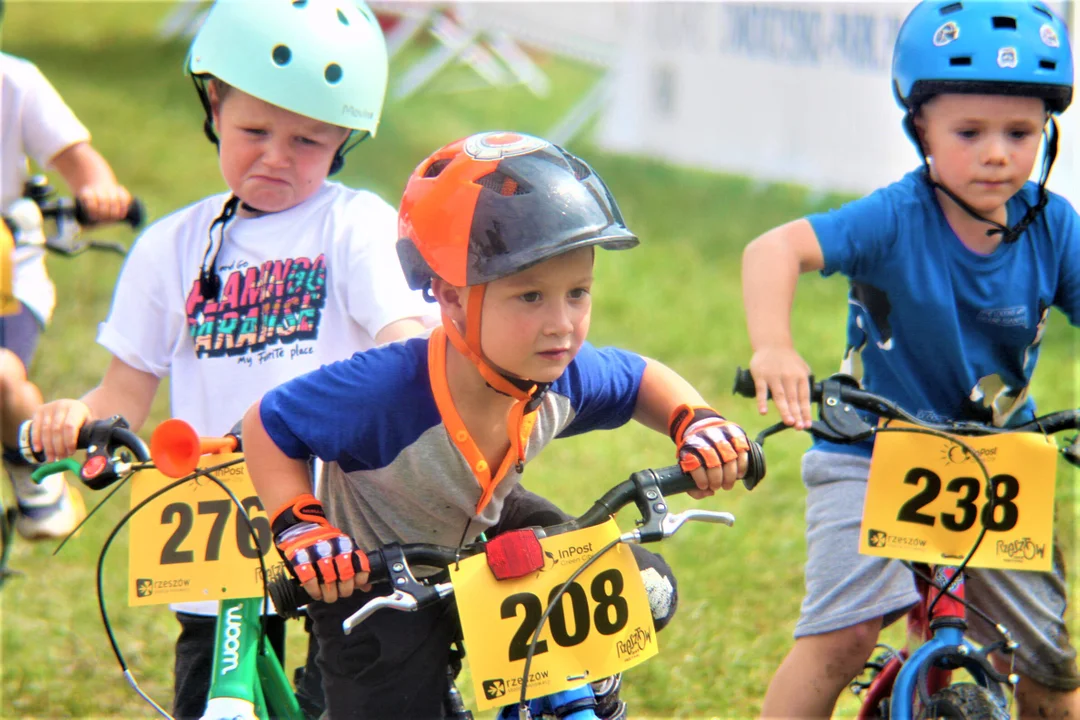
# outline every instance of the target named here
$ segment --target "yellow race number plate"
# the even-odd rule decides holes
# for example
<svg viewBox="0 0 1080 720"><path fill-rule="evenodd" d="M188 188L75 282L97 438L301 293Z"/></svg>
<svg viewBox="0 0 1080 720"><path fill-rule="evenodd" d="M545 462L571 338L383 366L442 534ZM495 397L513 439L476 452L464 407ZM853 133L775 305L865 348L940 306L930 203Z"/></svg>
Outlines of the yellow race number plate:
<svg viewBox="0 0 1080 720"><path fill-rule="evenodd" d="M258 538L256 542L234 503L220 486L205 477L194 479L160 495L137 512L132 518L129 557L129 597L131 605L147 605L202 600L262 597L263 587L259 557L269 564L276 564L277 555L267 556L272 546L268 519L257 497L240 454L211 455L213 465L240 460L213 473L237 496L250 519ZM132 479L131 503L133 507L175 480L155 470L138 472Z"/></svg>
<svg viewBox="0 0 1080 720"><path fill-rule="evenodd" d="M620 534L613 519L605 524L540 540L546 561L543 570L515 580L496 581L483 555L464 560L451 573L479 710L518 702L528 644L543 613L560 586L595 553ZM631 549L621 543L603 555L570 585L545 623L530 665L527 698L533 698L601 679L638 664L658 652L649 603Z"/></svg>
<svg viewBox="0 0 1080 720"><path fill-rule="evenodd" d="M860 548L861 553L931 563L957 565L970 552L984 524L988 530L969 565L977 567L1047 570L1051 569L1056 458L1054 439L1034 433L1008 433L989 436L960 438L984 463L993 482L996 501L991 513L984 476L971 453L951 440L929 434L886 431L876 437L863 515ZM910 427L893 421L888 428Z"/></svg>

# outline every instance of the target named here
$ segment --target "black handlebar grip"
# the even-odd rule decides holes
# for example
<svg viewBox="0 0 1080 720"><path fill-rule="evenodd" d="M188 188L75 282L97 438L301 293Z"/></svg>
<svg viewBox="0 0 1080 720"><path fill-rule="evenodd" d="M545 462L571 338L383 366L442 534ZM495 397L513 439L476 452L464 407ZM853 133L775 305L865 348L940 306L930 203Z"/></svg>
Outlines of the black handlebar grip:
<svg viewBox="0 0 1080 720"><path fill-rule="evenodd" d="M143 224L145 217L145 207L141 200L137 198L132 198L125 216L122 221L126 223L133 229L137 229ZM97 222L91 219L85 208L80 201L76 198L74 208L74 214L76 222L81 226L88 227L98 224Z"/></svg>
<svg viewBox="0 0 1080 720"><path fill-rule="evenodd" d="M742 479L744 486L748 491L753 490L766 475L766 459L762 448L758 443L749 440L748 465L746 473Z"/></svg>
<svg viewBox="0 0 1080 720"><path fill-rule="evenodd" d="M266 583L267 591L278 614L285 619L295 619L300 617L299 610L313 600L283 564L272 567L268 572ZM370 569L369 583L383 582L389 579L388 570L384 559L379 549L366 553ZM361 569L359 561L354 555L353 566L358 573Z"/></svg>
<svg viewBox="0 0 1080 720"><path fill-rule="evenodd" d="M663 495L671 495L695 489L696 485L687 473L682 470L678 464L666 468L656 469L652 471ZM762 447L753 440L749 440L748 460L747 471L742 479L744 486L747 490L753 490L766 475L766 460Z"/></svg>
<svg viewBox="0 0 1080 720"><path fill-rule="evenodd" d="M733 394L739 395L748 398L755 398L757 393L754 379L749 369L744 369L738 366L735 373L735 380L733 388ZM771 391L767 396L771 399Z"/></svg>
<svg viewBox="0 0 1080 720"><path fill-rule="evenodd" d="M22 458L28 462L38 464L46 462L46 458L43 452L34 451L30 442L30 434L32 429L32 425L31 421L27 420L20 425L19 434L19 451ZM77 449L86 449L90 443L90 435L91 423L85 423L80 430L77 440Z"/></svg>

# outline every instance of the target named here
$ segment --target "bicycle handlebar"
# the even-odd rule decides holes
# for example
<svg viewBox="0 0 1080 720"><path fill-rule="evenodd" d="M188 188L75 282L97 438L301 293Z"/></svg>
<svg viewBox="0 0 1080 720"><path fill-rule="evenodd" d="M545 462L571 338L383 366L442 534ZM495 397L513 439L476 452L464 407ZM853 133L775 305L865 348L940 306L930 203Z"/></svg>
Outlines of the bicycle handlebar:
<svg viewBox="0 0 1080 720"><path fill-rule="evenodd" d="M128 449L139 462L149 462L151 458L149 449L141 439L130 430L126 421L118 415L108 419L86 422L80 430L77 440L77 448L87 450L87 457L77 474L84 485L94 490L103 489L122 477L128 466L128 459L116 455L121 449ZM32 423L27 421L21 424L19 431L19 452L25 460L32 463L44 463L45 455L34 451L31 444ZM66 459L42 465L34 471L35 480L53 472L70 469L70 464Z"/></svg>
<svg viewBox="0 0 1080 720"><path fill-rule="evenodd" d="M5 222L11 229L19 245L42 246L50 251L66 256L78 255L88 249L108 250L121 255L126 255L126 249L121 243L98 241L76 243L81 228L88 228L104 224L91 219L86 209L78 199L54 197L55 193L45 177L40 175L32 178L25 184L23 197L3 209ZM120 220L135 229L142 225L146 216L145 206L138 198L132 198L125 217ZM45 234L45 223L47 219L55 222L55 232L51 235Z"/></svg>
<svg viewBox="0 0 1080 720"><path fill-rule="evenodd" d="M42 217L57 220L71 219L83 227L90 227L100 224L92 219L79 199L57 198L51 199L56 193L44 175L35 175L25 183L23 197L34 201L41 213ZM144 204L133 196L126 215L118 222L125 222L135 230L142 225L146 216Z"/></svg>
<svg viewBox="0 0 1080 720"><path fill-rule="evenodd" d="M612 488L600 498L582 515L557 525L542 528L539 537L549 537L600 524L632 502L636 503L644 521L641 527L635 530L641 537L641 542L659 541L664 535L658 525L668 509L662 498L695 489L697 485L677 464L659 469L647 469L634 473L626 480ZM484 543L478 542L459 548L455 548L425 543L406 544L397 546L409 564L445 569L462 559L485 552ZM371 566L370 581L374 583L390 580L389 568L396 557L388 563L386 549L395 546L391 545L366 553ZM764 475L764 457L757 445L753 444L758 453L752 461L755 474ZM657 527L649 527L654 519ZM391 551L391 556L396 556L396 551Z"/></svg>
<svg viewBox="0 0 1080 720"><path fill-rule="evenodd" d="M62 200L57 202L55 209L51 207L47 208L42 206L42 217L53 217L61 215L69 216L77 222L81 227L91 227L101 224L91 219L86 209L77 198L69 208L60 204ZM133 229L137 229L143 225L146 215L144 203L140 199L133 197L129 205L126 215L119 221L127 224Z"/></svg>
<svg viewBox="0 0 1080 720"><path fill-rule="evenodd" d="M810 378L810 401L821 407L821 420L813 422L809 432L817 438L839 442L857 442L868 438L874 431L874 427L850 410L855 409L868 412L882 418L905 421L927 429L954 434L974 436L1014 432L1036 432L1051 434L1068 430L1080 429L1080 410L1059 411L1042 416L1020 425L1005 427L995 427L972 421L957 421L945 423L933 423L917 418L882 396L861 389L855 379L848 375L835 374L820 383ZM749 370L737 368L733 393L752 399L756 396L755 380ZM759 433L757 442L763 444L764 438L788 428L781 422Z"/></svg>
<svg viewBox="0 0 1080 720"><path fill-rule="evenodd" d="M581 516L559 524L537 529L537 538L548 537L599 524L633 501L643 516L639 526L625 536L628 541L651 542L672 536L684 522L691 520L711 521L731 525L735 520L730 514L696 510L670 516L663 497L695 489L698 485L677 465L656 469L647 469L634 473L626 480L607 491ZM485 553L486 542L477 541L459 548L424 543L390 544L366 553L370 568L369 583L390 582L401 597L389 600L381 598L369 609L365 606L355 624L382 606L415 609L446 595L449 589L443 584L427 585L413 577L411 566L446 569L463 559ZM297 609L311 600L292 576L282 574L268 582L268 589L279 614L286 618L298 617ZM752 488L765 474L765 460L760 446L752 442L745 482Z"/></svg>

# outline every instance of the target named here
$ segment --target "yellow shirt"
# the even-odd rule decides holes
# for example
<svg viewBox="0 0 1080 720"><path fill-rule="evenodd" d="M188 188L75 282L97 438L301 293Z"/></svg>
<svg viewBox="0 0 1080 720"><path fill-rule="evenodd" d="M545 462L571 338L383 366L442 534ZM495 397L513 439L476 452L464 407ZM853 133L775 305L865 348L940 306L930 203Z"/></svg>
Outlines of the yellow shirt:
<svg viewBox="0 0 1080 720"><path fill-rule="evenodd" d="M14 254L15 249L14 238L6 222L0 222L0 316L4 316L16 314L20 311L21 305L14 295L13 278Z"/></svg>

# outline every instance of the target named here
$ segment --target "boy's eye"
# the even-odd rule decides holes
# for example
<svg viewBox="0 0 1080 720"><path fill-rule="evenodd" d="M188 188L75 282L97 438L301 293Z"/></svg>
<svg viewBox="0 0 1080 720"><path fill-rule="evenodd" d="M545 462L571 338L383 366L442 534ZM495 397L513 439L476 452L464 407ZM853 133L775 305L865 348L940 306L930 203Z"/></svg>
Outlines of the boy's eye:
<svg viewBox="0 0 1080 720"><path fill-rule="evenodd" d="M262 136L267 134L265 130L258 128L243 128L243 132L250 135L257 136Z"/></svg>
<svg viewBox="0 0 1080 720"><path fill-rule="evenodd" d="M961 137L965 139L972 139L978 136L978 131L973 129L968 129L966 130L960 130L957 134Z"/></svg>
<svg viewBox="0 0 1080 720"><path fill-rule="evenodd" d="M536 291L532 291L521 294L520 297L524 302L529 303L534 303L539 302L542 296L540 292Z"/></svg>
<svg viewBox="0 0 1080 720"><path fill-rule="evenodd" d="M1016 130L1010 131L1010 135L1013 139L1018 140L1022 140L1028 138L1033 134L1029 130L1023 129L1018 129Z"/></svg>
<svg viewBox="0 0 1080 720"><path fill-rule="evenodd" d="M298 137L297 139L301 144L309 146L318 146L322 144L318 141L310 138L304 137Z"/></svg>
<svg viewBox="0 0 1080 720"><path fill-rule="evenodd" d="M575 288L569 292L569 297L574 300L578 300L586 298L590 292L588 288L580 287L582 288Z"/></svg>

